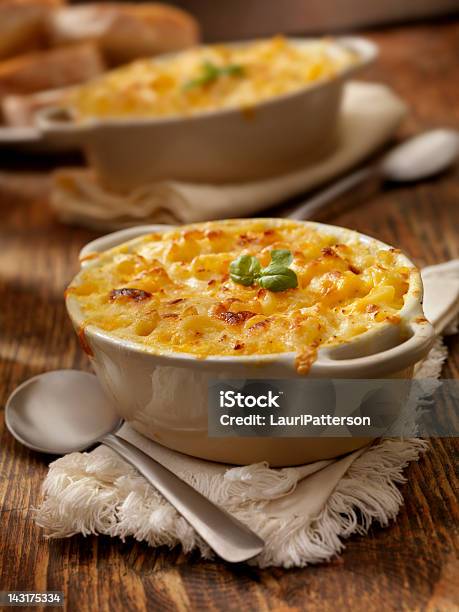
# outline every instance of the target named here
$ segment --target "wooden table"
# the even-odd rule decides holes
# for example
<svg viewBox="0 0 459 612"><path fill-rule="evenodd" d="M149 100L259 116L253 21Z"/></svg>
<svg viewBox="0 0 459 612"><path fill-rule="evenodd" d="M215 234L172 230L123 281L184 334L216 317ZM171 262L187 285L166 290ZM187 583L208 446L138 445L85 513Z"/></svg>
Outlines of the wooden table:
<svg viewBox="0 0 459 612"><path fill-rule="evenodd" d="M454 494L454 463L458 445L451 439L436 440L430 453L407 469L408 483L402 487L405 503L396 521L384 529L374 525L366 537L351 537L343 554L329 563L300 570L258 569L186 557L178 550L156 550L130 540L125 543L105 537L83 537L47 542L32 520L32 507L38 502L41 482L46 472L46 458L21 448L5 430L1 421L0 516L0 589L65 590L69 610L318 610L322 611L352 608L357 611L452 610L459 607L457 551L458 504ZM88 368L88 363L76 341L63 307L63 289L76 271L78 250L96 235L86 230L60 226L48 207L49 174L46 161L35 162L3 152L0 176L0 354L1 406L9 394L22 380L44 371L59 368ZM369 32L370 37L381 45L382 58L367 76L392 85L412 107L404 129L405 134L437 126L459 127L459 23L442 23ZM338 212L332 218L335 223L355 228L401 247L422 266L459 256L459 169L415 186L393 188L370 195L363 190L353 194L353 201L361 200L358 207ZM450 356L442 374L446 377L459 377L459 335L446 340Z"/></svg>

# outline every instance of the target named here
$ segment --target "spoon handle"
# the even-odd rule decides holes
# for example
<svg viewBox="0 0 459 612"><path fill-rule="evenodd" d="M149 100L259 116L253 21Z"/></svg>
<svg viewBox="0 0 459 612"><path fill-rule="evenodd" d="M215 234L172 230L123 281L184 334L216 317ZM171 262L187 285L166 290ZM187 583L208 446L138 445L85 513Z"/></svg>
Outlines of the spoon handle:
<svg viewBox="0 0 459 612"><path fill-rule="evenodd" d="M113 434L109 434L99 441L113 450L134 467L164 496L218 555L225 560L231 562L239 562L248 560L261 552L264 546L264 541L242 523L224 510L217 506L161 464L127 441Z"/></svg>
<svg viewBox="0 0 459 612"><path fill-rule="evenodd" d="M358 170L339 180L329 187L323 190L293 210L286 218L297 220L303 220L310 219L316 213L321 210L325 209L327 205L339 196L347 192L351 189L364 181L378 171L374 166L369 166L362 169Z"/></svg>

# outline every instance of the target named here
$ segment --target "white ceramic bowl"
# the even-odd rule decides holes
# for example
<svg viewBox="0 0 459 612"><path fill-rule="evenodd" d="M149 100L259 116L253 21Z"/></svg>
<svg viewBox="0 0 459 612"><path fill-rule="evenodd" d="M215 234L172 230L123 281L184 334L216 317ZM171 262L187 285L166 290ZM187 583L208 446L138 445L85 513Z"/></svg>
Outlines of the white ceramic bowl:
<svg viewBox="0 0 459 612"><path fill-rule="evenodd" d="M47 109L37 115L37 124L46 141L85 149L88 160L103 184L114 191L125 192L152 181L171 179L198 182L222 182L241 181L274 174L323 155L333 146L344 82L373 60L378 53L374 44L362 38L349 37L335 39L330 49L350 48L356 53L357 61L332 79L310 84L292 93L275 97L260 103L249 114L237 109L209 111L188 117L93 119L78 123L72 121L70 114L63 109ZM294 45L308 45L308 39L289 39Z"/></svg>
<svg viewBox="0 0 459 612"><path fill-rule="evenodd" d="M298 378L294 363L295 353L236 357L220 356L199 359L192 355L175 353L155 355L139 344L117 338L92 326L82 327L84 319L76 299L70 292L65 299L69 315L104 389L112 399L120 415L142 434L170 448L198 457L227 463L245 464L264 460L275 466L300 464L336 456L362 446L369 439L358 438L209 438L207 430L207 412L208 380L218 378ZM423 358L431 347L434 337L432 326L422 316L422 284L419 274L411 274L409 287L398 325L390 324L367 332L350 341L337 346L320 349L308 376L316 378L411 378L414 364ZM100 253L126 241L152 232L163 231L169 227L156 225L133 228L111 234L90 243L81 252L82 266L97 266L97 258L91 258L91 254ZM345 241L351 235L365 243L376 242L380 248L391 248L385 244L347 229L315 223L305 222ZM416 267L401 253L399 262L410 268Z"/></svg>

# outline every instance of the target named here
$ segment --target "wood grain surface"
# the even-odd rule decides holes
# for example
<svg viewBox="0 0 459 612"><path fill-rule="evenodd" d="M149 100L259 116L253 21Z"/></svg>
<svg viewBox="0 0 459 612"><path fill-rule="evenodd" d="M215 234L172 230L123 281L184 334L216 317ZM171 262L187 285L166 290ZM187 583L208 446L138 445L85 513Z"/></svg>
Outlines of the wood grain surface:
<svg viewBox="0 0 459 612"><path fill-rule="evenodd" d="M196 556L186 557L178 550L153 549L131 540L124 543L107 537L77 537L49 543L32 521L32 507L37 504L48 458L25 450L4 430L3 418L0 422L1 447L0 462L0 590L64 590L69 610L207 610L224 611L307 610L323 612L350 609L357 611L459 610L458 567L457 443L451 439L435 440L430 453L407 469L408 483L402 486L405 503L396 521L384 529L374 525L367 536L350 538L342 555L328 563L299 570L259 569L216 562L204 562ZM78 345L64 310L63 290L76 271L78 250L97 235L87 230L61 226L48 207L50 165L57 160L39 159L4 151L0 155L0 407L18 383L38 373L57 368L88 368L88 363ZM366 185L338 204L327 220L362 231L400 247L421 266L459 256L459 168L445 175L412 186L392 186L381 191L374 185ZM459 127L459 22L393 28L367 34L381 46L381 60L365 76L391 85L410 105L410 114L401 133L405 135L436 126ZM450 355L442 375L459 378L459 335L446 340Z"/></svg>

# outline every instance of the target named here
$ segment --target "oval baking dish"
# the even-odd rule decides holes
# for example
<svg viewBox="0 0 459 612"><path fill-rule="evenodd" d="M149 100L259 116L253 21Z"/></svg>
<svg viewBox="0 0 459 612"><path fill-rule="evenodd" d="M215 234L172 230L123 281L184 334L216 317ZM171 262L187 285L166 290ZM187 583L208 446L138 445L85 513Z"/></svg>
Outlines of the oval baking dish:
<svg viewBox="0 0 459 612"><path fill-rule="evenodd" d="M66 297L66 306L74 327L103 387L115 404L121 417L146 436L178 451L210 460L236 464L264 461L277 466L299 464L333 457L361 446L369 440L358 438L330 438L310 439L284 438L209 438L207 434L207 394L209 379L223 378L298 378L294 353L230 356L210 356L204 359L191 354L173 352L156 354L141 344L121 338L86 323L76 295L68 290ZM421 279L415 267L403 254L397 252L396 261L411 271L403 305L399 312L399 322L380 325L346 342L320 348L308 376L315 378L411 378L414 364L425 357L434 339L433 327L423 317ZM114 233L94 241L81 251L83 271L89 271L111 256L113 248L128 241L126 250L147 235L171 229L164 226L143 226ZM294 222L335 237L339 241L357 240L364 245L376 245L378 249L391 249L388 245L347 229L310 222ZM285 221L264 219L267 225L276 225ZM71 287L78 286L81 273L75 277Z"/></svg>
<svg viewBox="0 0 459 612"><path fill-rule="evenodd" d="M208 183L242 181L280 173L324 155L333 146L344 83L352 76L373 60L378 53L374 44L362 38L348 37L334 39L327 43L337 54L346 50L353 53L355 60L331 78L319 79L289 93L271 97L247 109L242 108L227 108L202 112L188 116L97 118L75 121L69 108L48 108L37 115L37 123L46 140L84 149L89 162L105 187L117 192L126 192L153 181L169 179ZM302 47L315 42L305 39L287 39L290 44Z"/></svg>

